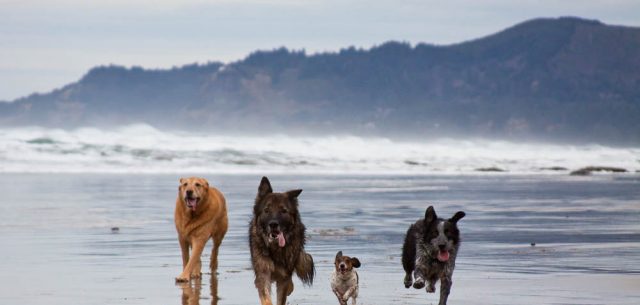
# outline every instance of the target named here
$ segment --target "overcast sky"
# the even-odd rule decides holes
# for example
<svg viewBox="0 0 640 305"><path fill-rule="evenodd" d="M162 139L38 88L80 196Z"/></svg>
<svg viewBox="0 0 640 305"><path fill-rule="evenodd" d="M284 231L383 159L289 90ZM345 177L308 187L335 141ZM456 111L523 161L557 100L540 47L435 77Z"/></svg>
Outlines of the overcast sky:
<svg viewBox="0 0 640 305"><path fill-rule="evenodd" d="M539 17L576 16L600 20L609 24L640 26L640 0L581 1L577 0L454 0L442 1L420 0L366 0L361 1L333 0L326 1L304 0L140 0L0 0L0 100L10 100L36 92L45 92L77 80L93 66L109 64L155 68L164 68L197 62L220 61L226 62L238 60L257 49L271 49L282 46L295 49L304 49L309 53L338 50L351 45L366 48L391 40L407 41L413 44L423 42L438 44L449 44L487 35L528 19Z"/></svg>

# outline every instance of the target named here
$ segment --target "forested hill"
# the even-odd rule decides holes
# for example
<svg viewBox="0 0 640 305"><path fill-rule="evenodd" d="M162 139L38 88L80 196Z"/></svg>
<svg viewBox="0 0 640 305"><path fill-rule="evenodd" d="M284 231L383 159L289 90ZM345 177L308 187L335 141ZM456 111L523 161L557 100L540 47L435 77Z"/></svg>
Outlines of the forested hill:
<svg viewBox="0 0 640 305"><path fill-rule="evenodd" d="M45 94L33 95L0 105L0 125L36 125L61 127L106 126L143 122L162 128L175 128L205 132L236 132L259 134L275 132L324 134L335 133L412 137L475 136L511 139L543 139L567 141L640 144L640 28L605 25L601 22L568 17L530 20L489 36L457 44L441 46L426 44L411 45L399 42L388 42L370 49L345 48L338 52L308 55L304 52L281 49L254 52L243 60L227 64L217 62L160 70L106 66L93 68L79 81Z"/></svg>

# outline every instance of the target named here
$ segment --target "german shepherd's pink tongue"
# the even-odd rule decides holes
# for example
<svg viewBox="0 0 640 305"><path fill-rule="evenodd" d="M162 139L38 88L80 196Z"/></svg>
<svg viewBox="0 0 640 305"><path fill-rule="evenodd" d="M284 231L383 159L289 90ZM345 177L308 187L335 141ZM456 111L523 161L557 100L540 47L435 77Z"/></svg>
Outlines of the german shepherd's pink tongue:
<svg viewBox="0 0 640 305"><path fill-rule="evenodd" d="M187 203L191 210L195 212L196 211L197 203L197 199L187 199Z"/></svg>
<svg viewBox="0 0 640 305"><path fill-rule="evenodd" d="M284 236L282 232L281 232L277 235L278 243L279 247L284 247L286 243L285 237Z"/></svg>
<svg viewBox="0 0 640 305"><path fill-rule="evenodd" d="M437 257L437 259L441 262L445 262L449 260L449 252L445 250L443 251L439 251Z"/></svg>

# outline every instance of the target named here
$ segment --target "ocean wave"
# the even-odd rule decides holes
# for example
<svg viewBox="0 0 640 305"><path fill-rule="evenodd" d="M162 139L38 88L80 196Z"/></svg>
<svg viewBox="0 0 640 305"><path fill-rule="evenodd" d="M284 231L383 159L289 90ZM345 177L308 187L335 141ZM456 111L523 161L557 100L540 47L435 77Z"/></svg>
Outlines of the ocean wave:
<svg viewBox="0 0 640 305"><path fill-rule="evenodd" d="M528 174L534 173L565 174L570 170L592 165L621 167L633 172L640 169L640 148L616 148L599 145L555 145L483 140L461 140L445 139L425 141L396 141L385 138L370 138L351 136L295 137L276 135L267 137L249 136L231 136L162 131L146 125L139 124L110 129L82 128L74 130L50 129L38 127L0 129L0 172L67 172L71 173L92 172L119 173L327 173L458 174L491 174L486 171L499 171L503 173Z"/></svg>

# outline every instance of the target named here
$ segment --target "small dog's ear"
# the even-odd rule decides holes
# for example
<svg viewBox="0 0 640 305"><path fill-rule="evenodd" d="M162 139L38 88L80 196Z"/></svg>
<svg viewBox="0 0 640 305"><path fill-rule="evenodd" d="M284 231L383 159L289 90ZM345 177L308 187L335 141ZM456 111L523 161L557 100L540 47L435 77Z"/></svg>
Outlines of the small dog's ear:
<svg viewBox="0 0 640 305"><path fill-rule="evenodd" d="M268 178L263 176L258 189L258 197L262 197L273 192L273 191Z"/></svg>
<svg viewBox="0 0 640 305"><path fill-rule="evenodd" d="M429 224L436 220L437 220L437 216L433 207L434 206L429 206L426 211L425 214L425 223Z"/></svg>
<svg viewBox="0 0 640 305"><path fill-rule="evenodd" d="M293 199L297 198L300 194L302 191L302 189L297 189L295 190L291 190L286 192L288 198Z"/></svg>
<svg viewBox="0 0 640 305"><path fill-rule="evenodd" d="M449 219L449 221L455 224L466 215L465 212L461 211L458 211L453 217Z"/></svg>
<svg viewBox="0 0 640 305"><path fill-rule="evenodd" d="M335 258L336 261L340 259L343 255L342 251L338 251Z"/></svg>
<svg viewBox="0 0 640 305"><path fill-rule="evenodd" d="M361 265L361 264L358 258L354 257L350 259L351 261L352 266L355 268L359 268Z"/></svg>
<svg viewBox="0 0 640 305"><path fill-rule="evenodd" d="M205 187L206 188L207 188L208 190L209 186L208 180L204 179L203 180Z"/></svg>

